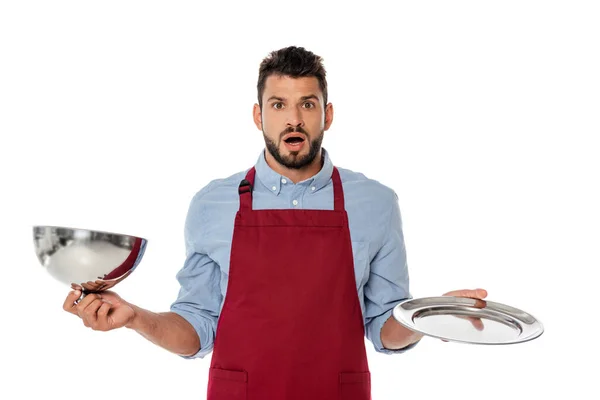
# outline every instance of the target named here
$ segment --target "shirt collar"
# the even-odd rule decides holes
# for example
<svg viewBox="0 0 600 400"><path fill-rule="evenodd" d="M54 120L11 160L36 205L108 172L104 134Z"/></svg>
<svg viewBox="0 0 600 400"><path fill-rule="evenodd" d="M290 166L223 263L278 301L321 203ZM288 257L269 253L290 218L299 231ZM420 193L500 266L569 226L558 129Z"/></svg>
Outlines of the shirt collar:
<svg viewBox="0 0 600 400"><path fill-rule="evenodd" d="M256 176L267 189L274 194L279 194L281 189L282 179L286 179L291 182L289 178L274 171L267 163L265 157L266 149L261 152L255 165L256 172ZM324 187L330 182L333 171L333 163L332 163L328 153L324 148L321 148L324 160L323 165L319 172L312 177L298 183L305 183L315 187L313 193Z"/></svg>

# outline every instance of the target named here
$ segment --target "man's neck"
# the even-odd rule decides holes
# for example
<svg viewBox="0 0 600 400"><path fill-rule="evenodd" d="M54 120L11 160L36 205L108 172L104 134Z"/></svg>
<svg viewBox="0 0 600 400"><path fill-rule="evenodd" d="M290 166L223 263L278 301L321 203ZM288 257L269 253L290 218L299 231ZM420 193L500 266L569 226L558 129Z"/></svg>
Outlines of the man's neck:
<svg viewBox="0 0 600 400"><path fill-rule="evenodd" d="M315 158L312 163L300 169L290 169L278 163L266 149L265 154L265 159L270 168L274 170L277 173L286 176L295 184L315 176L321 169L324 163L324 157L321 149Z"/></svg>

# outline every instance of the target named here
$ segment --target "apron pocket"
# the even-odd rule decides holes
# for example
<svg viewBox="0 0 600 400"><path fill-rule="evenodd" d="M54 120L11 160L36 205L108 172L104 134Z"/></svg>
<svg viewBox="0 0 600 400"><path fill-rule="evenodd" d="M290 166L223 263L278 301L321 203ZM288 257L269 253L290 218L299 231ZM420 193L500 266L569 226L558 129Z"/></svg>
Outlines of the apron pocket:
<svg viewBox="0 0 600 400"><path fill-rule="evenodd" d="M210 368L209 371L208 393L207 400L246 400L247 392L247 372L214 368Z"/></svg>
<svg viewBox="0 0 600 400"><path fill-rule="evenodd" d="M371 389L370 372L358 372L354 373L346 372L342 372L340 375L340 400L371 400Z"/></svg>

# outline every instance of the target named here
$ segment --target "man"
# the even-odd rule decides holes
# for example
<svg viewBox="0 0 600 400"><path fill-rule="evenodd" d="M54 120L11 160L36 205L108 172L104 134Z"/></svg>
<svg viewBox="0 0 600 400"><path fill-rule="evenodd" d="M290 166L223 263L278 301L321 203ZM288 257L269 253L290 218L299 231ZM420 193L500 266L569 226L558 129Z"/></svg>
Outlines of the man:
<svg viewBox="0 0 600 400"><path fill-rule="evenodd" d="M327 102L327 84L321 58L303 48L289 47L271 53L260 65L258 84L258 104L254 104L254 123L263 134L266 146L254 167L225 179L214 180L196 194L191 202L185 226L187 258L177 277L181 285L180 294L167 313L153 313L123 300L112 291L89 295L76 305L80 292L72 292L65 301L64 309L81 317L86 326L103 331L123 327L133 329L154 343L185 358L203 357L212 351L207 399L370 399L370 376L365 347L365 334L379 353L399 354L415 346L422 336L401 326L391 316L393 306L410 297L408 272L398 202L394 191L358 173L335 167L321 143L333 120L333 106ZM485 298L485 290L446 292L450 295Z"/></svg>

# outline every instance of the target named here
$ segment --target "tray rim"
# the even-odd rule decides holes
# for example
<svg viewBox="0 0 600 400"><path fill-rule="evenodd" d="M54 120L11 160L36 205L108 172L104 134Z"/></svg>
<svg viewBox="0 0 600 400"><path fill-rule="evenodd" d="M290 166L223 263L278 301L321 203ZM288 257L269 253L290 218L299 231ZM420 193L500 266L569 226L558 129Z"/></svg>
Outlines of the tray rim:
<svg viewBox="0 0 600 400"><path fill-rule="evenodd" d="M406 328L424 335L452 342L479 345L505 345L525 343L541 337L545 331L544 327L540 320L531 314L515 307L490 300L459 296L434 296L432 297L423 297L406 299L397 304L392 311L393 318L400 324ZM531 332L524 337L519 336L518 338L506 341L487 342L450 338L421 329L412 322L412 316L416 313L421 311L426 307L416 307L410 311L403 308L408 304L422 302L425 301L432 303L426 308L431 308L431 304L435 305L437 300L439 306L447 307L455 305L464 307L469 305L469 300L472 304L472 308L492 309L497 312L499 308L503 308L513 310L529 317L533 320L531 323L525 322L522 324L530 327ZM524 322L516 315L509 315L518 322ZM484 303L484 307L474 307L476 303ZM405 318L410 312L411 318Z"/></svg>

